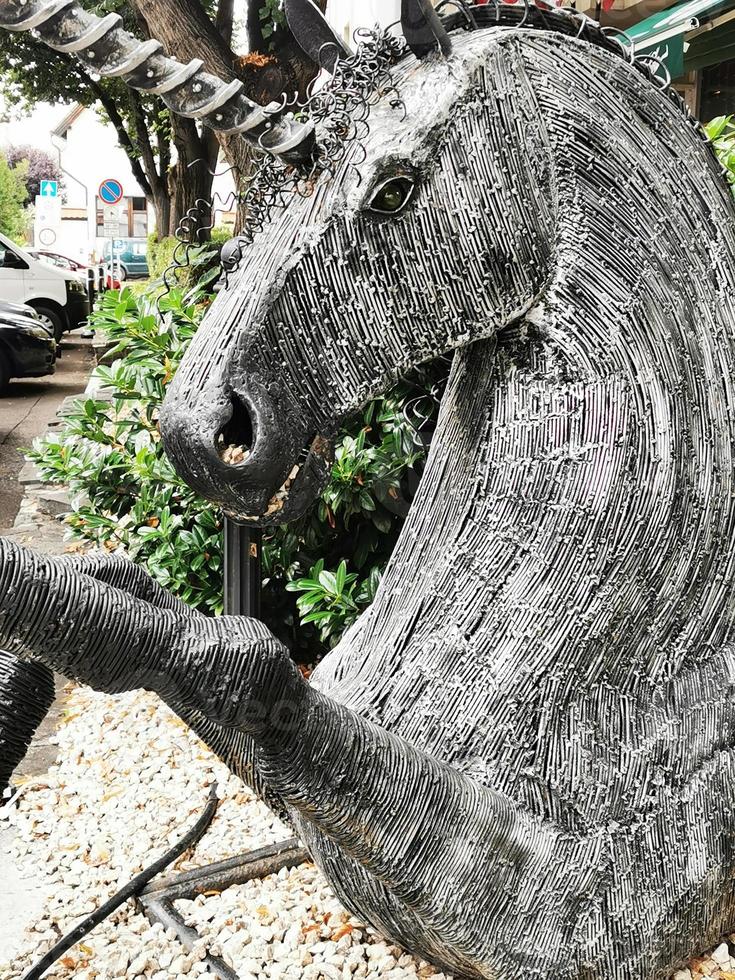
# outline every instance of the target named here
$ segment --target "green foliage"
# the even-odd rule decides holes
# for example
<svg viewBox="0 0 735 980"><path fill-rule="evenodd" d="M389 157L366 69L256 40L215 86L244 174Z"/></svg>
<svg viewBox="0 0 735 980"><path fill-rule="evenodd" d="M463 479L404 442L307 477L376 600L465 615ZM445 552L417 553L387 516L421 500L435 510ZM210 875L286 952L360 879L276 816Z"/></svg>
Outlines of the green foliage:
<svg viewBox="0 0 735 980"><path fill-rule="evenodd" d="M214 612L221 612L221 517L179 480L162 451L157 415L167 387L206 307L203 303L187 305L178 290L161 299L162 319L158 318L151 297L135 298L129 290L105 293L92 316L93 325L115 341L117 358L110 367L98 367L97 376L112 395L111 400L81 399L66 417L63 431L38 441L29 457L36 460L45 480L67 484L79 498L68 520L75 537L111 549L124 547L134 560L144 565L157 581L195 607Z"/></svg>
<svg viewBox="0 0 735 980"><path fill-rule="evenodd" d="M167 387L211 297L201 282L187 298L177 289L161 299L162 319L156 316L154 291L137 298L128 290L106 293L92 316L92 326L105 331L116 343L114 364L96 370L112 399L78 401L63 430L37 442L31 455L46 480L70 485L76 501L68 521L75 537L109 548L123 547L160 582L193 606L211 613L222 612L222 516L181 482L163 453L158 428L158 414ZM297 522L265 531L263 551L263 618L302 661L312 662L324 647L333 645L372 601L383 570L398 537L425 457L428 439L413 426L433 416L437 399L427 393L442 386L446 365L428 367L412 381L402 383L389 396L370 404L344 431L338 443L331 480L317 506Z"/></svg>
<svg viewBox="0 0 735 980"><path fill-rule="evenodd" d="M205 274L218 266L219 255L222 245L232 237L230 231L222 226L212 229L210 242L189 251L189 263L176 271L177 282L184 290L189 289L199 283ZM175 237L170 236L160 239L155 231L148 236L148 250L147 255L150 275L153 280L160 280L173 264L176 250L180 243Z"/></svg>
<svg viewBox="0 0 735 980"><path fill-rule="evenodd" d="M348 573L346 559L341 561L335 573L324 569L324 560L320 559L310 568L309 577L286 583L287 591L302 593L296 602L303 626L313 622L319 626L321 640L325 642L338 641L343 634L357 619L362 611L372 603L380 582L381 570L379 565L374 565L368 576L361 580L356 572Z"/></svg>
<svg viewBox="0 0 735 980"><path fill-rule="evenodd" d="M147 258L151 279L160 279L173 261L174 251L178 244L177 239L170 236L159 239L157 232L152 232L148 237Z"/></svg>
<svg viewBox="0 0 735 980"><path fill-rule="evenodd" d="M27 225L27 216L23 205L27 199L26 180L28 166L27 161L19 164L14 168L9 167L6 157L0 154L0 231L16 242L24 242Z"/></svg>
<svg viewBox="0 0 735 980"><path fill-rule="evenodd" d="M261 31L262 37L266 40L272 39L275 34L280 30L286 28L286 18L282 6L281 0L262 0L262 6L259 7L259 15L261 23ZM270 40L271 46L273 46L272 40ZM254 2L259 2L259 0L254 0Z"/></svg>
<svg viewBox="0 0 735 980"><path fill-rule="evenodd" d="M714 117L704 128L722 165L726 172L728 180L735 194L735 126L732 115Z"/></svg>

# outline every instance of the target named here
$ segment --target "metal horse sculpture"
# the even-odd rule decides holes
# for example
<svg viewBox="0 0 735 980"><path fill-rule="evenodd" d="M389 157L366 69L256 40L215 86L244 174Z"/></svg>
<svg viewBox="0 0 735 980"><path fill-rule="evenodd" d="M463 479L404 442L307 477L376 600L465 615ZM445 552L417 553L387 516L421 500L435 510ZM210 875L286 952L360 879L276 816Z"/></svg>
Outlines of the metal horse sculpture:
<svg viewBox="0 0 735 980"><path fill-rule="evenodd" d="M266 627L252 620L194 616L127 562L111 559L46 560L4 541L0 548L0 634L11 649L103 691L154 689L239 774L288 817L346 905L400 944L463 976L501 980L657 980L735 926L735 655L732 641L735 525L735 210L713 154L675 100L598 29L571 15L528 8L466 7L443 22L422 0L404 0L404 25L414 55L386 36L369 39L356 56L340 55L333 82L314 98L311 122L277 107L256 138L288 160L269 159L258 192L274 204L203 325L171 389L161 422L168 453L189 483L252 525L289 520L310 504L329 471L329 445L341 420L425 358L457 351L426 474L374 605L306 683ZM150 67L115 22L98 31L65 1L1 0L0 23L15 30L25 24L88 53L101 70L122 51L144 81L166 93L164 56ZM264 119L236 93L214 113L231 129ZM245 447L244 462L226 464L230 444Z"/></svg>

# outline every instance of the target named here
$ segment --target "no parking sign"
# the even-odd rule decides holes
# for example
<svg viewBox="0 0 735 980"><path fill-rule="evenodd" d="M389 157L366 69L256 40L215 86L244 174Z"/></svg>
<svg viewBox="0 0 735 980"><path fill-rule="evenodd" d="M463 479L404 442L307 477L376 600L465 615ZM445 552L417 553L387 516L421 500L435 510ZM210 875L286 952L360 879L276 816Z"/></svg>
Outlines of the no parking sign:
<svg viewBox="0 0 735 980"><path fill-rule="evenodd" d="M114 205L118 203L122 200L124 194L124 190L120 181L116 179L106 179L101 183L98 193L100 198L105 205Z"/></svg>

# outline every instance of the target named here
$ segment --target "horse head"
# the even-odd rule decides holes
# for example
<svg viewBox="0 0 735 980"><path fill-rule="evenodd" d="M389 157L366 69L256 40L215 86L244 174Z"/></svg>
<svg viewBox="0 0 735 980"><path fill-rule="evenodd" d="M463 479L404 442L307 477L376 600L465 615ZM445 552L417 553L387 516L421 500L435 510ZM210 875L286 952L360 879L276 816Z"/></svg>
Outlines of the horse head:
<svg viewBox="0 0 735 980"><path fill-rule="evenodd" d="M548 277L554 224L543 141L532 118L521 133L515 128L511 106L497 89L497 34L488 31L458 34L448 58L438 52L418 60L388 36L368 35L355 57L339 62L332 82L314 96L318 149L306 171L267 165L252 208L268 200L267 218L200 328L168 393L161 421L166 450L183 479L234 516L256 524L288 521L304 511L327 478L331 443L341 422L418 363L496 333L532 308Z"/></svg>

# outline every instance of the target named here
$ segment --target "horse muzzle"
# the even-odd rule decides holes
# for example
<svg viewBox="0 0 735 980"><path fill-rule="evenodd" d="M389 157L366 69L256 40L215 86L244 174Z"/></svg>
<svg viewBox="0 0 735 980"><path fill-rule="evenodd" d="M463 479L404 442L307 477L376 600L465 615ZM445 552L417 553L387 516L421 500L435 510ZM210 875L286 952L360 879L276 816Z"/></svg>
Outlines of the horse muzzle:
<svg viewBox="0 0 735 980"><path fill-rule="evenodd" d="M333 442L315 431L313 423L303 417L285 392L274 393L265 386L252 382L244 386L208 385L192 400L172 385L161 414L160 425L165 450L178 475L193 489L234 519L256 527L287 523L303 515L327 483L331 469Z"/></svg>

